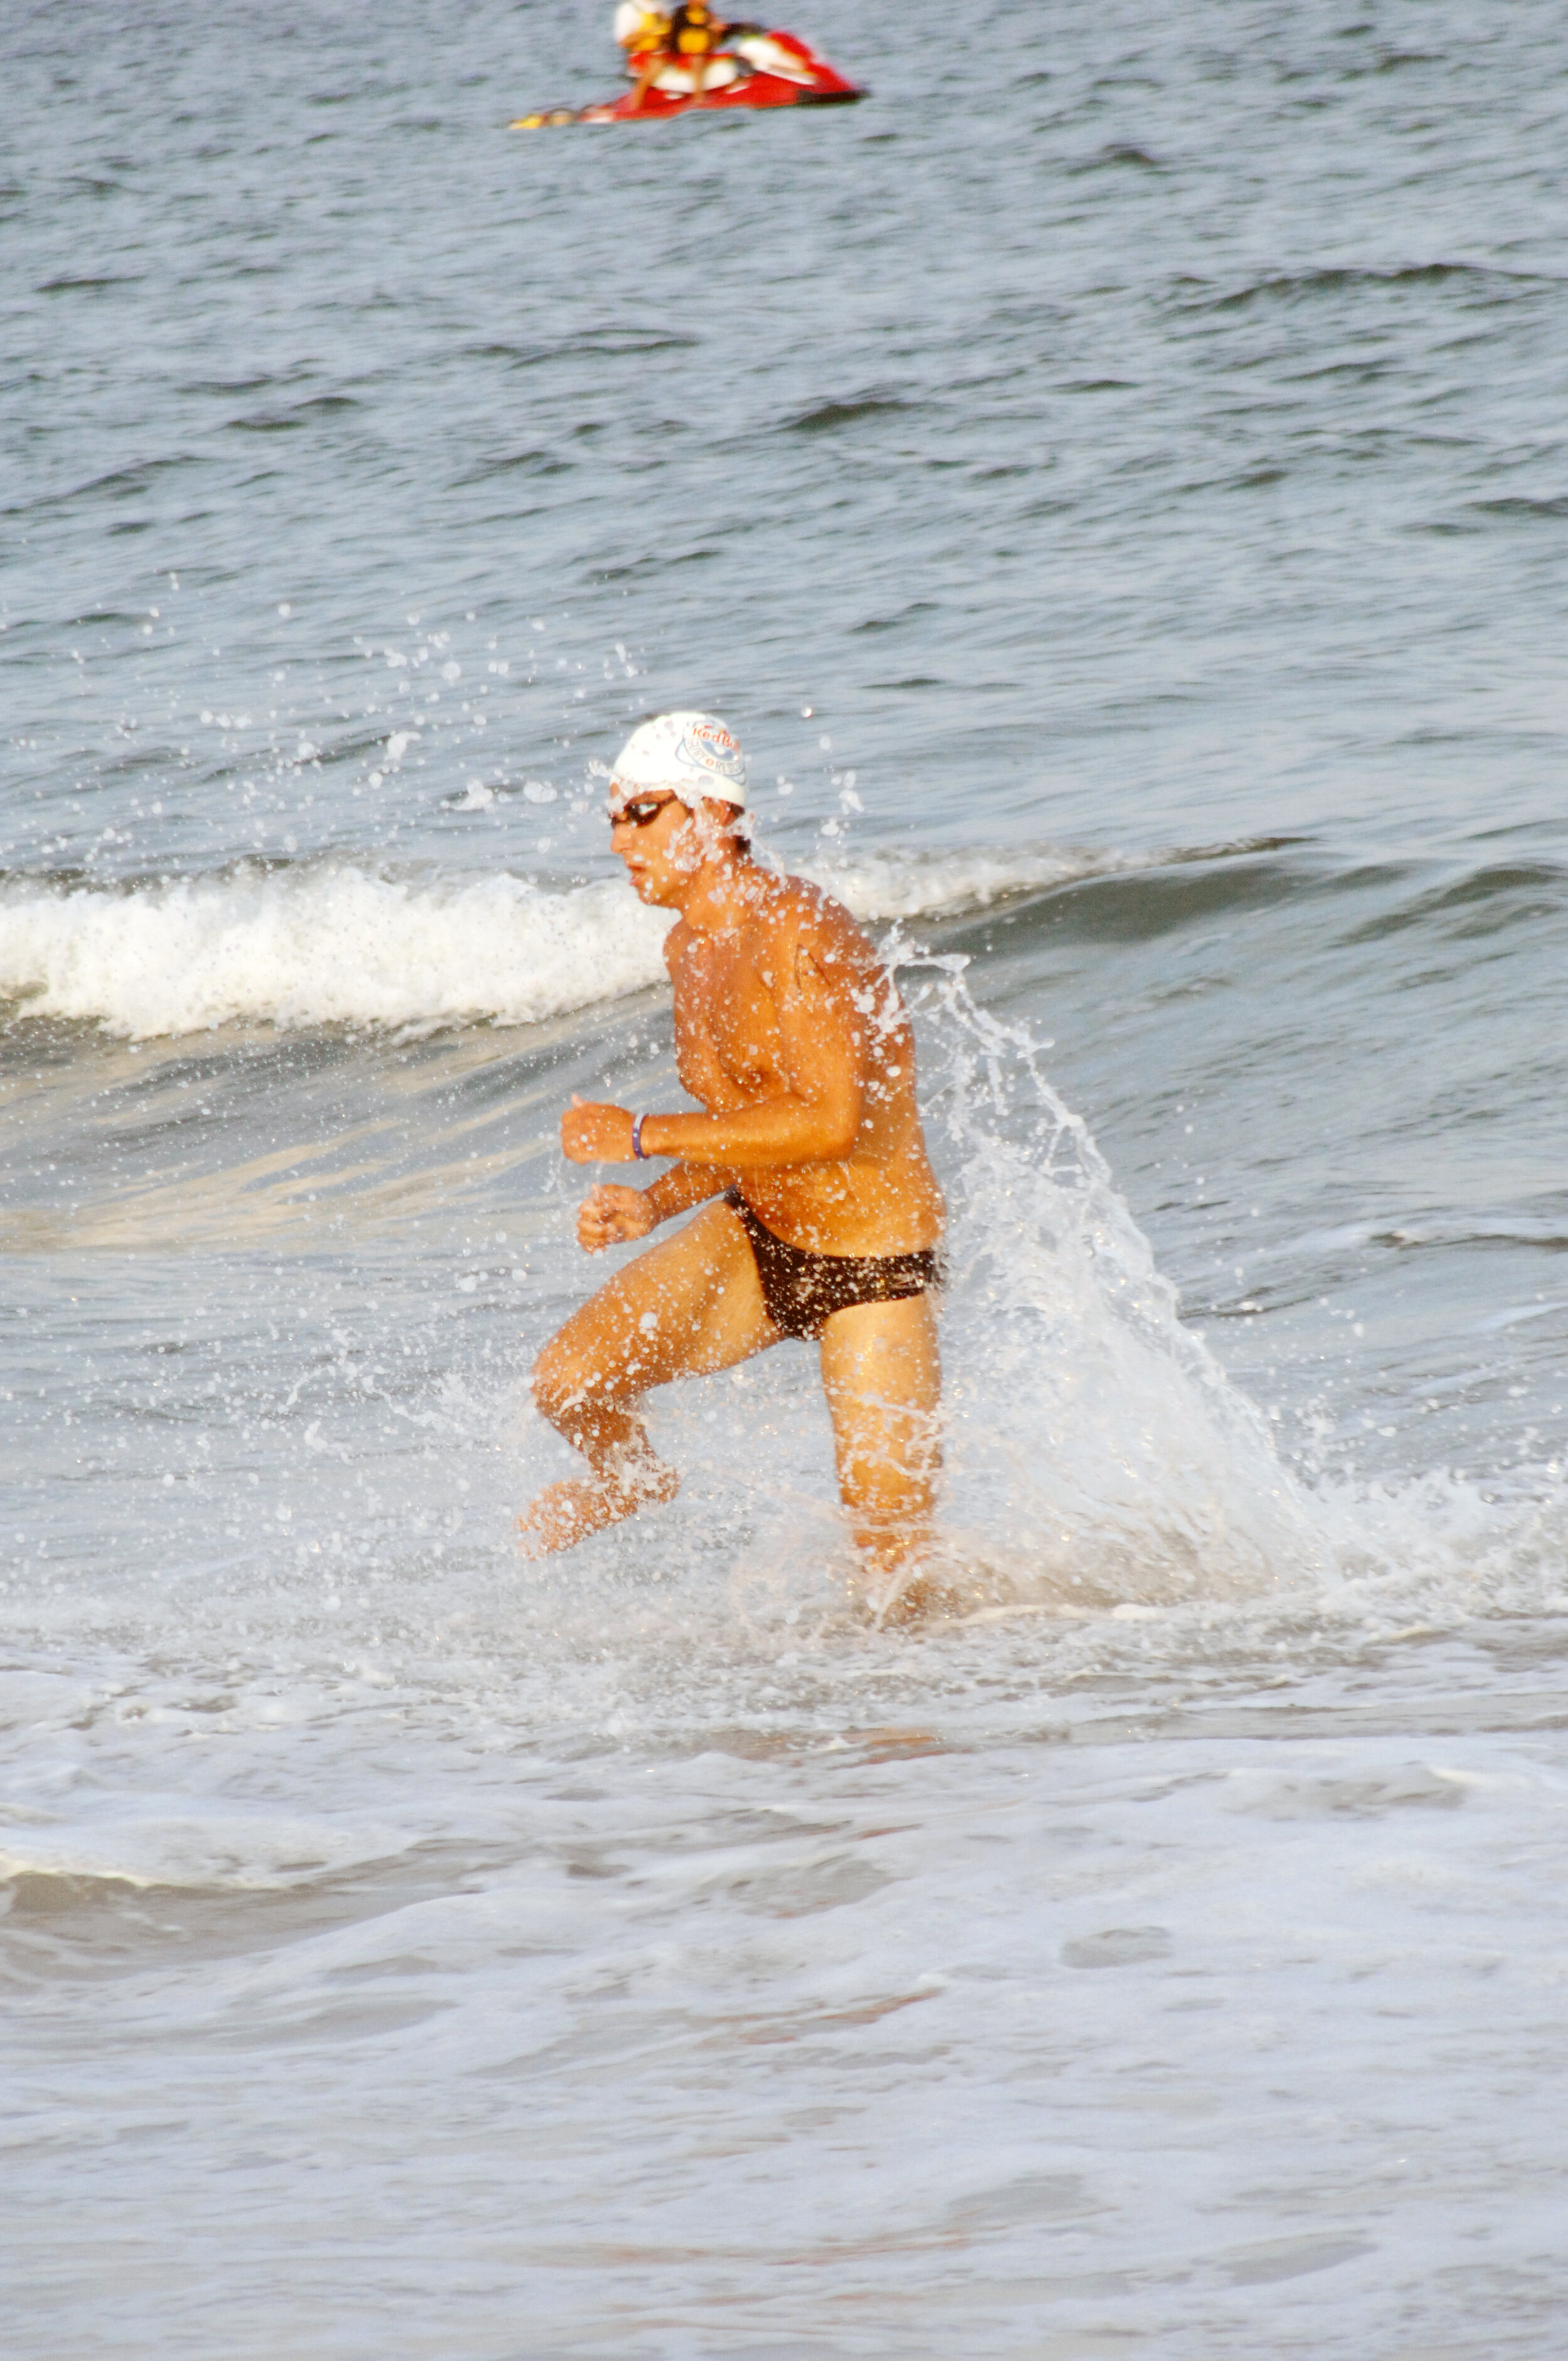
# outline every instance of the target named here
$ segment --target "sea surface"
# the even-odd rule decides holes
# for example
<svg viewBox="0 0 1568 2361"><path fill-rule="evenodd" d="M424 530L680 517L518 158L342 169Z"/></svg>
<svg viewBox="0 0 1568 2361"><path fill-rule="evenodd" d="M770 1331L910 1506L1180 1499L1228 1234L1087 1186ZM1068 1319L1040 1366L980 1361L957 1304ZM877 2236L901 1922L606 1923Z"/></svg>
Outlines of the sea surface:
<svg viewBox="0 0 1568 2361"><path fill-rule="evenodd" d="M0 2344L34 2361L1547 2361L1568 2353L1568 31L1545 0L863 2L786 20L872 88L859 108L521 134L511 116L616 89L609 8L391 0L0 0ZM674 1504L542 1567L515 1554L515 1512L568 1458L528 1407L532 1356L588 1288L556 1126L570 1092L678 1105L660 932L609 857L602 773L638 718L672 703L718 709L749 749L764 851L833 885L885 944L916 1014L928 1131L953 1209L944 1549L966 1616L885 1631L850 1612L814 1350L795 1344L657 1404L652 1428L686 1478Z"/></svg>

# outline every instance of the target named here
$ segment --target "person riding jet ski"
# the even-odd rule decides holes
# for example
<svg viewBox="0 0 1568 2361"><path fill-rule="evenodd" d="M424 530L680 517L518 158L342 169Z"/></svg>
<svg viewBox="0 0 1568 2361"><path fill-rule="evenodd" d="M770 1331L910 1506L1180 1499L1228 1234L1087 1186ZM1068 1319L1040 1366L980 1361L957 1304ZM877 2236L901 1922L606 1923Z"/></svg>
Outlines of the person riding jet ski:
<svg viewBox="0 0 1568 2361"><path fill-rule="evenodd" d="M645 57L663 51L670 35L670 17L661 9L641 5L641 0L621 0L614 17L614 38L628 53L628 73L636 73Z"/></svg>
<svg viewBox="0 0 1568 2361"><path fill-rule="evenodd" d="M619 0L613 22L614 37L625 53L629 87L616 97L585 106L551 106L516 119L510 128L527 130L559 124L603 124L682 115L694 109L749 109L851 102L866 94L793 33L718 17L708 0Z"/></svg>
<svg viewBox="0 0 1568 2361"><path fill-rule="evenodd" d="M636 83L632 111L640 108L650 87L699 98L705 91L726 87L751 71L735 58L719 52L727 34L755 31L753 26L729 26L703 0L682 0L669 12L641 5L641 0L623 0L615 17L615 38L628 51L628 71Z"/></svg>

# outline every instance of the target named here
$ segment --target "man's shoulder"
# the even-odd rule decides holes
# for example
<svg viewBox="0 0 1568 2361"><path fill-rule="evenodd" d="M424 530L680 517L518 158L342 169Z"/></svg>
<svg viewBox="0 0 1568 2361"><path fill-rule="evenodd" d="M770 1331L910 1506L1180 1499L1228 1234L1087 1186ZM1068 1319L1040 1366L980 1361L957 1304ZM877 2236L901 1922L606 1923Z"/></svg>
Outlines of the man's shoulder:
<svg viewBox="0 0 1568 2361"><path fill-rule="evenodd" d="M667 969L674 973L681 954L693 939L693 929L684 917L678 917L664 937L663 946L663 956Z"/></svg>
<svg viewBox="0 0 1568 2361"><path fill-rule="evenodd" d="M757 911L757 922L775 939L818 946L839 953L853 948L862 954L870 949L862 930L845 905L825 888L808 878L782 873L769 877L768 890Z"/></svg>

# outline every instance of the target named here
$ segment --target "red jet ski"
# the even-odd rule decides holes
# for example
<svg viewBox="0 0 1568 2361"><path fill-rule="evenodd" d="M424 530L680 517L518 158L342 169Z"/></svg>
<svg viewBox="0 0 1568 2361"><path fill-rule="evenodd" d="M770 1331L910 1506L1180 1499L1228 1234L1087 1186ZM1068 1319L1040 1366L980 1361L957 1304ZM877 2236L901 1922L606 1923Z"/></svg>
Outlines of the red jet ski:
<svg viewBox="0 0 1568 2361"><path fill-rule="evenodd" d="M735 29L705 62L704 89L694 96L690 60L669 53L639 105L634 92L579 109L549 108L516 120L508 127L531 129L569 124L659 120L694 111L848 104L865 97L865 91L849 82L798 38L787 32Z"/></svg>

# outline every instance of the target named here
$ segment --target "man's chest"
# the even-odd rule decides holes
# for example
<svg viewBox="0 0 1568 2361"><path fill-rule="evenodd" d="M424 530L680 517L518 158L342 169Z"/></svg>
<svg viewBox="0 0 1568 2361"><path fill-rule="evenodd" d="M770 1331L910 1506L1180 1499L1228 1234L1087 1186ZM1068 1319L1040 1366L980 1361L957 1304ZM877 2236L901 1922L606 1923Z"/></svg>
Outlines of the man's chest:
<svg viewBox="0 0 1568 2361"><path fill-rule="evenodd" d="M674 1021L677 1055L684 1082L701 1094L703 1083L722 1079L747 1094L781 1082L784 1045L775 972L770 972L766 955L747 943L703 938L682 951L674 965Z"/></svg>

